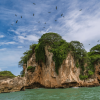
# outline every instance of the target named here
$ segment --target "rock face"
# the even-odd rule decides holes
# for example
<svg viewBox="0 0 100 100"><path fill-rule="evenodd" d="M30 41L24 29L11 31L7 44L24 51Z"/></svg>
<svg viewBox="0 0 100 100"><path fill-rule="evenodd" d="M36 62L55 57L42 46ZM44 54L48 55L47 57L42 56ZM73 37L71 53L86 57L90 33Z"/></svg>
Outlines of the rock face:
<svg viewBox="0 0 100 100"><path fill-rule="evenodd" d="M70 51L69 53L65 60L64 60L62 64L58 70L59 74L57 76L57 73L55 71L55 63L52 59L53 55L54 54L50 52L47 50L51 47L50 46L46 46L45 49L46 60L46 64L45 64L42 62L39 63L41 64L36 63L35 52L34 52L32 56L27 62L27 68L26 66L24 63L23 68L23 69L25 73L25 77L16 77L12 79L6 79L0 80L0 93L9 92L19 91L27 89L38 88L59 88L76 87L84 87L95 86L99 86L100 84L100 64L96 65L94 65L95 69L95 74L89 79L84 81L80 80L79 75L80 75L80 71L81 69L76 67L75 65L75 61ZM34 72L28 71L27 70L28 65L29 66L31 66L35 67L35 68ZM85 64L85 68L87 65L88 64Z"/></svg>
<svg viewBox="0 0 100 100"><path fill-rule="evenodd" d="M72 55L71 54L70 52L67 57L63 62L61 66L58 70L59 71L59 75L56 74L55 69L55 63L52 59L53 53L52 53L47 50L51 47L50 46L46 46L45 49L46 60L46 64L45 65L42 61L40 64L36 63L35 52L32 56L27 62L27 67L30 66L31 66L35 67L35 71L33 73L30 71L26 72L25 76L26 76L27 81L26 85L27 84L25 88L33 88L37 87L54 88L60 88L75 87L80 86L78 87L87 86L98 86L99 84L100 79L100 75L98 74L98 70L100 72L98 69L97 69L99 65L96 66L95 69L96 67L96 72L94 73L97 73L93 77L89 79L84 81L80 80L79 76L80 74L80 68L78 68L75 66L75 62ZM85 65L86 67L86 64Z"/></svg>
<svg viewBox="0 0 100 100"><path fill-rule="evenodd" d="M26 78L25 77L21 78L23 77L16 77L12 79L10 78L4 80L0 80L0 93L12 92L25 90L25 86L24 88L26 82Z"/></svg>

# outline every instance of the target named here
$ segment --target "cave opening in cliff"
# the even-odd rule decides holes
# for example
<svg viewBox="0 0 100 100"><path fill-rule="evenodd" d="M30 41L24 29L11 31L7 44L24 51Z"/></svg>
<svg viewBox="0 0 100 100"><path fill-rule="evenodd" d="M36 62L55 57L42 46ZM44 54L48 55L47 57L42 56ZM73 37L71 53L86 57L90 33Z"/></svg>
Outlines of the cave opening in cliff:
<svg viewBox="0 0 100 100"><path fill-rule="evenodd" d="M97 73L100 75L100 72Z"/></svg>
<svg viewBox="0 0 100 100"><path fill-rule="evenodd" d="M29 89L40 88L44 88L46 87L41 84L37 82L35 82L31 84L30 85L25 87L25 89Z"/></svg>
<svg viewBox="0 0 100 100"><path fill-rule="evenodd" d="M22 91L26 90L25 89L25 87L23 87L19 90Z"/></svg>
<svg viewBox="0 0 100 100"><path fill-rule="evenodd" d="M99 84L100 84L100 80L98 79Z"/></svg>

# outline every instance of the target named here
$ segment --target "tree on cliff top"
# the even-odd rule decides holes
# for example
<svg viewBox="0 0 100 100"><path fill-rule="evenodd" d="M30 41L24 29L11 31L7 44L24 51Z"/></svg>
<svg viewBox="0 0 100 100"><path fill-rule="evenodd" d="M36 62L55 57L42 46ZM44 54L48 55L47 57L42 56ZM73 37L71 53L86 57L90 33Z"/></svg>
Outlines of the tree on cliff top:
<svg viewBox="0 0 100 100"><path fill-rule="evenodd" d="M91 70L94 72L95 71L94 66L94 64L98 64L99 61L100 63L100 44L97 44L97 45L91 48L90 51L89 53L88 51L88 56L90 57L91 61Z"/></svg>
<svg viewBox="0 0 100 100"><path fill-rule="evenodd" d="M49 48L49 51L53 53L53 61L55 61L55 69L58 74L58 69L62 63L63 61L66 57L69 51L73 51L71 52L73 53L75 58L77 59L81 59L80 63L83 65L85 64L83 64L85 61L86 60L82 58L86 58L87 54L87 53L82 46L84 45L78 41L72 41L69 43L68 43L64 40L62 38L59 34L55 33L45 33L47 34L43 34L39 40L39 44L38 45L35 49L36 53L36 61L43 61L44 63L46 62L45 59L46 59L45 56L45 52L43 48L45 48L42 46L48 45L52 47L51 51ZM42 50L44 51L41 51Z"/></svg>
<svg viewBox="0 0 100 100"><path fill-rule="evenodd" d="M39 42L36 47L35 49L36 55L35 54L36 58L36 63L37 61L39 65L39 62L43 61L45 64L46 60L45 51L45 46L48 45L52 47L53 49L53 47L57 47L62 39L62 38L59 34L51 32L47 33L46 33L42 35L38 42Z"/></svg>
<svg viewBox="0 0 100 100"><path fill-rule="evenodd" d="M38 42L44 45L47 45L45 44L50 45L54 45L54 43L56 43L61 42L59 41L63 39L62 38L59 34L51 32L47 33L46 33L42 35Z"/></svg>

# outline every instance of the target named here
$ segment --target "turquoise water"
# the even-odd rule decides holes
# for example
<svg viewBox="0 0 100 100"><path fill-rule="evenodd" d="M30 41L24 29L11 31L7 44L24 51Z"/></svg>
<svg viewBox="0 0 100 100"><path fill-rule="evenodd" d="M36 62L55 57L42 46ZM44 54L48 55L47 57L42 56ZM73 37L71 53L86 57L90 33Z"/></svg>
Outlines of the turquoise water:
<svg viewBox="0 0 100 100"><path fill-rule="evenodd" d="M15 92L7 93L0 93L0 100L100 100L100 86L98 87L90 87L74 88L58 89L45 89L41 88L37 89L27 89L24 91Z"/></svg>

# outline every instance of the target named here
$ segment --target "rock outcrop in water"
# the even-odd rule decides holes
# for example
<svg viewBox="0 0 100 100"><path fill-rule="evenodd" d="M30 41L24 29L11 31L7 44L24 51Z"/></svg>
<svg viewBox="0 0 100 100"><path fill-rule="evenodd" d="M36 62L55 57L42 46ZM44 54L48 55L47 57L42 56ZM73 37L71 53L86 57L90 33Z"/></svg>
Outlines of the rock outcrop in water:
<svg viewBox="0 0 100 100"><path fill-rule="evenodd" d="M27 84L25 84L26 82L26 78L24 77L14 77L16 78L11 78L13 79L9 78L1 80L0 81L0 93L5 93L10 92L21 91L25 90L25 87L23 87Z"/></svg>
<svg viewBox="0 0 100 100"><path fill-rule="evenodd" d="M72 56L70 51L68 55L66 58L63 62L59 69L58 70L59 74L57 76L57 73L55 71L55 63L52 59L53 53L52 53L47 50L51 47L49 46L45 46L46 63L45 65L43 62L40 62L39 65L36 61L35 52L33 54L27 62L27 68L26 65L23 65L23 69L25 73L25 76L23 77L16 77L12 79L10 79L0 80L0 93L10 92L19 91L25 90L26 87L26 89L39 88L60 88L77 87L84 87L95 86L99 86L100 84L100 64L96 65L94 65L95 67L95 73L92 77L87 80L84 81L80 80L79 76L80 74L80 67L77 68L75 65L75 61L73 56ZM28 66L32 66L36 68L35 69L34 72L31 72L31 70L26 71ZM87 65L86 63L85 66Z"/></svg>
<svg viewBox="0 0 100 100"><path fill-rule="evenodd" d="M49 46L45 46L46 63L45 65L43 62L40 62L40 64L36 63L35 52L32 56L27 62L27 67L30 66L31 66L35 67L35 71L33 72L30 71L32 70L27 71L27 68L23 70L25 70L25 74L27 81L26 85L27 84L25 88L33 88L37 87L54 88L59 88L76 87L97 86L99 85L100 77L100 70L98 69L100 65L95 65L95 73L92 77L87 80L84 81L80 80L79 76L80 74L80 70L81 70L79 66L78 69L75 65L75 61L72 55L71 54L70 52L67 57L63 62L61 66L58 70L59 71L59 75L58 76L56 72L55 71L55 63L52 59L53 53L52 53L47 50L51 47ZM88 64L85 64L85 68L86 66Z"/></svg>

